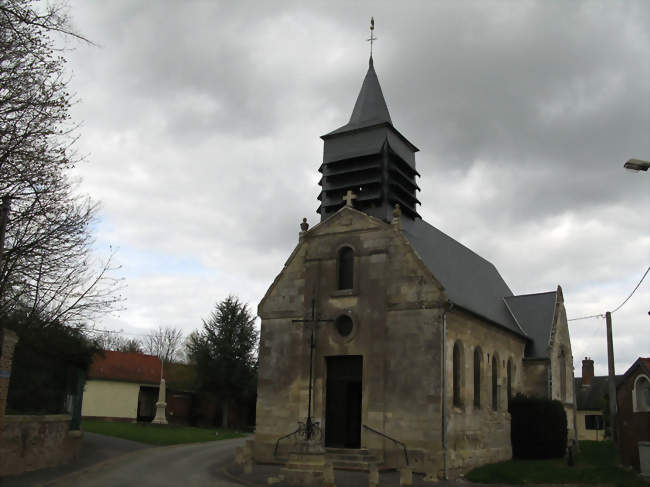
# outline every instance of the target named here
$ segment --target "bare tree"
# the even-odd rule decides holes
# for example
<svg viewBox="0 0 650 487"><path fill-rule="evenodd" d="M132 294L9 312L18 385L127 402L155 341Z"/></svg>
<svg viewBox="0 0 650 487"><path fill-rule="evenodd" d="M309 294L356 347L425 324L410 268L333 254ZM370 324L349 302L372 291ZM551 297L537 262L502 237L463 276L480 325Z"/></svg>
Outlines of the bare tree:
<svg viewBox="0 0 650 487"><path fill-rule="evenodd" d="M78 160L72 148L77 137L76 127L70 120L71 95L68 91L62 52L55 48L54 33L84 39L70 30L64 4L57 3L40 6L29 0L1 0L0 5L0 196L3 202L0 223L0 317L20 308L54 321L79 325L96 315L115 308L122 300L119 291L121 283L111 275L116 269L112 262L113 253L103 262L93 261L91 249L93 240L90 229L97 212L97 205L88 197L78 195L68 173Z"/></svg>
<svg viewBox="0 0 650 487"><path fill-rule="evenodd" d="M182 350L184 342L182 330L171 327L160 327L143 338L143 346L145 353L158 356L165 364L167 364L181 359Z"/></svg>
<svg viewBox="0 0 650 487"><path fill-rule="evenodd" d="M143 350L142 344L138 339L134 338L130 339L119 335L119 332L109 331L103 331L94 336L93 340L97 345L100 348L105 351L112 351L127 352L144 353Z"/></svg>

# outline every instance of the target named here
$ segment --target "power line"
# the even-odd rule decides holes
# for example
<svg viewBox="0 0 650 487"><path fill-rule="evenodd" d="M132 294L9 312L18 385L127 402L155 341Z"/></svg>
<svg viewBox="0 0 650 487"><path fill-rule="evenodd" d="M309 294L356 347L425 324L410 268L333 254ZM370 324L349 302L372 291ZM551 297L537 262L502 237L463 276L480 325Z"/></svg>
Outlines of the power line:
<svg viewBox="0 0 650 487"><path fill-rule="evenodd" d="M649 266L640 280L632 291L622 303L618 307L614 309L611 313L612 314L621 309L634 294L640 286L644 280L650 270L650 266ZM569 319L566 321L576 321L594 318L603 318L606 316L602 314L598 314Z"/></svg>
<svg viewBox="0 0 650 487"><path fill-rule="evenodd" d="M611 314L615 313L617 311L629 300L639 287L647 275L650 270L650 265L646 270L643 276L639 282L627 298L615 309L611 312Z"/></svg>
<svg viewBox="0 0 650 487"><path fill-rule="evenodd" d="M603 318L606 316L603 314L594 314L596 315L592 315L575 318L569 319L566 321L576 321L588 319L593 318Z"/></svg>

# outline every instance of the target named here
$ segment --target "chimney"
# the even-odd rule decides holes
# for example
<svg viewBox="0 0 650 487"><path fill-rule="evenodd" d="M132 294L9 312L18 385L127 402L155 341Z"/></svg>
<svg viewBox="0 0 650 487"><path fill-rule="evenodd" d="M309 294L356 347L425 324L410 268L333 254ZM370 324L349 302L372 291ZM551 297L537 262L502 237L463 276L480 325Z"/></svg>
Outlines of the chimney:
<svg viewBox="0 0 650 487"><path fill-rule="evenodd" d="M590 358L586 357L582 362L582 386L586 386L591 385L594 375L594 361Z"/></svg>

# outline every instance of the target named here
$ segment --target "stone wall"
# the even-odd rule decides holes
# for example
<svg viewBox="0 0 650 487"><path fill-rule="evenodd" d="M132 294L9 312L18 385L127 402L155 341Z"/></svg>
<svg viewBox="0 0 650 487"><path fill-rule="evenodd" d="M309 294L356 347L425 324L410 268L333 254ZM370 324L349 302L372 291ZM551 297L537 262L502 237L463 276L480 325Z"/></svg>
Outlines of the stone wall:
<svg viewBox="0 0 650 487"><path fill-rule="evenodd" d="M549 390L549 371L550 363L548 359L542 359L524 359L523 364L523 373L524 379L521 384L521 391L524 395L545 398L549 397L548 388Z"/></svg>
<svg viewBox="0 0 650 487"><path fill-rule="evenodd" d="M567 416L568 440L577 440L577 410L575 402L573 359L571 344L562 290L558 285L556 306L550 344L550 352L551 398L562 402Z"/></svg>
<svg viewBox="0 0 650 487"><path fill-rule="evenodd" d="M525 343L523 339L510 332L488 324L469 313L456 309L448 313L447 318L446 364L447 406L449 417L447 433L449 454L448 467L453 471L466 471L478 465L510 459L512 455L510 439L510 416L508 412L507 381L507 368L510 361L511 373L511 395L513 396L521 390L524 376L522 363ZM453 405L453 350L455 343L459 346L461 360L460 377L460 405ZM480 396L477 405L474 400L474 360L475 350L480 356ZM495 357L497 361L497 409L493 410L492 391L492 361Z"/></svg>
<svg viewBox="0 0 650 487"><path fill-rule="evenodd" d="M0 432L0 476L15 475L20 473L58 465L62 463L67 463L78 458L82 440L81 431L69 431L71 416L67 415L23 416L8 415Z"/></svg>
<svg viewBox="0 0 650 487"><path fill-rule="evenodd" d="M11 330L2 328L0 331L0 430L1 432L4 419L12 367L14 349L18 339L17 335Z"/></svg>
<svg viewBox="0 0 650 487"><path fill-rule="evenodd" d="M312 298L317 318L334 320L343 314L352 318L353 331L345 338L337 333L333 321L320 324L316 335L317 345L314 358L314 388L312 417L325 429L327 357L341 355L363 355L363 372L362 423L404 442L414 451L440 451L440 371L441 303L445 302L439 285L414 252L395 224L391 225L351 209L334 216L305 235L260 304L261 328L255 455L258 460L273 461L272 450L276 439L296 429L298 420L304 421L307 415L310 328L291 320L310 318ZM343 245L353 248L355 257L354 284L352 289L341 291L337 289L337 252ZM403 452L377 435L362 428L360 445L376 453L386 461L403 463Z"/></svg>

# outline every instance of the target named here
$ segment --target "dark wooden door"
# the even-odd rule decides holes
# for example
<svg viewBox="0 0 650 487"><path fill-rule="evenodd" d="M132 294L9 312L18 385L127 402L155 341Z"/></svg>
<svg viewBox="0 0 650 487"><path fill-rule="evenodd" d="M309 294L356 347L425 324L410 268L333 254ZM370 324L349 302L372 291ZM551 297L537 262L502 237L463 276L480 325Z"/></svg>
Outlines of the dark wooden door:
<svg viewBox="0 0 650 487"><path fill-rule="evenodd" d="M336 356L327 358L326 412L325 423L325 443L328 447L351 448L360 448L360 443L362 420L362 377L363 363L362 356Z"/></svg>

